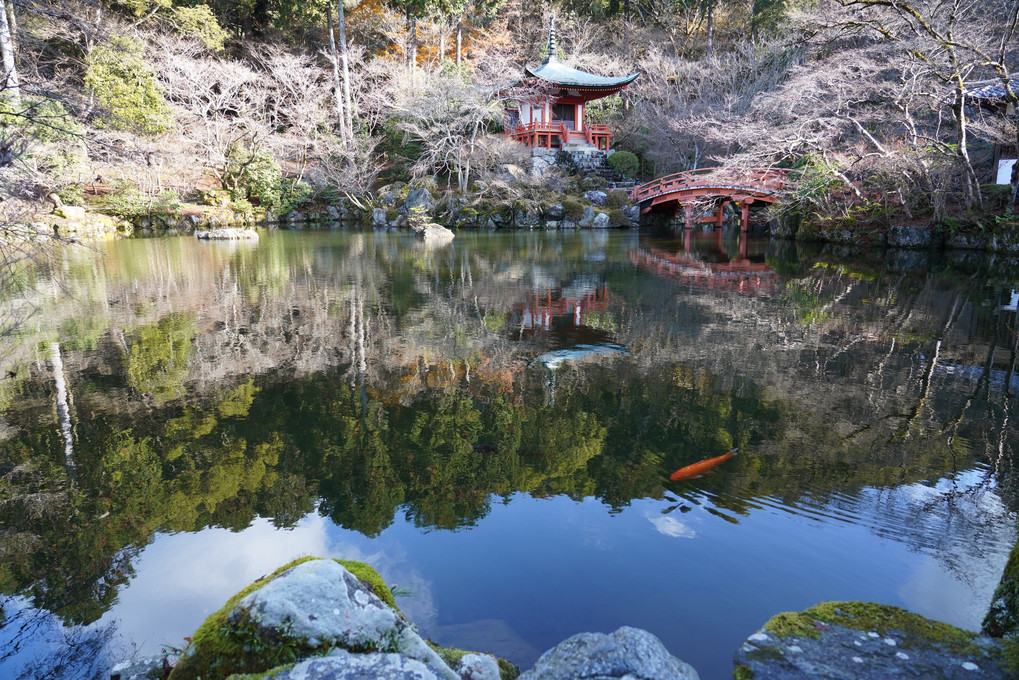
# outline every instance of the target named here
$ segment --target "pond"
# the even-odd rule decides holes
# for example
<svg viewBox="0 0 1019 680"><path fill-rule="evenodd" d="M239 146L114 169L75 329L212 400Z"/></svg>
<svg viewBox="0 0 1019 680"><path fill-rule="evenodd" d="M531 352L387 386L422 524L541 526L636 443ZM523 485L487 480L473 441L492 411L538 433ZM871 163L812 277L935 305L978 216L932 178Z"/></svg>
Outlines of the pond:
<svg viewBox="0 0 1019 680"><path fill-rule="evenodd" d="M793 243L698 234L684 241L629 232L461 233L451 246L428 250L406 233L275 232L254 243L209 243L186 237L125 240L49 253L4 293L0 355L0 599L0 677L101 678L114 660L181 646L203 619L243 586L295 557L313 555L364 560L377 568L423 634L442 644L491 651L529 668L540 653L576 632L647 628L706 678L730 677L734 649L773 615L830 600L877 600L976 631L1016 536L1015 419L1018 267L978 254L940 256L919 266L902 253L832 252Z"/></svg>

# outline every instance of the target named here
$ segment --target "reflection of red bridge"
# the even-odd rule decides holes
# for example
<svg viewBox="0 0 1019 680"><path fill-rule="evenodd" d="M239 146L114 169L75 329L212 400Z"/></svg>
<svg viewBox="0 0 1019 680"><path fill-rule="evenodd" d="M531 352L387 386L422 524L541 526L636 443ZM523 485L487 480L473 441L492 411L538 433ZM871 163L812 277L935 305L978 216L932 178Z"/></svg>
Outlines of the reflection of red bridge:
<svg viewBox="0 0 1019 680"><path fill-rule="evenodd" d="M778 288L778 275L766 264L752 262L744 258L724 263L713 263L700 260L687 253L672 253L653 247L631 251L630 258L633 264L650 270L659 276L679 281L685 284L706 288L718 289L752 295L774 293Z"/></svg>
<svg viewBox="0 0 1019 680"><path fill-rule="evenodd" d="M554 326L553 321L558 320L555 326L571 325L575 327L583 326L583 315L593 311L606 311L609 298L606 284L595 287L585 287L576 292L557 291L557 297L553 298L553 291L535 292L527 303L521 302L513 305L513 314L518 316L521 324L525 330L533 331L538 329L549 330Z"/></svg>
<svg viewBox="0 0 1019 680"><path fill-rule="evenodd" d="M681 207L684 212L684 228L692 229L695 221L713 221L720 229L724 220L723 208L726 204L733 203L741 206L741 231L747 231L749 222L749 207L755 203L773 203L781 196L787 182L787 170L770 168L707 168L675 173L635 187L631 192L631 200L641 206L641 214L645 214L654 209L671 209L677 216ZM714 209L714 215L696 220L694 216L695 205L709 203Z"/></svg>

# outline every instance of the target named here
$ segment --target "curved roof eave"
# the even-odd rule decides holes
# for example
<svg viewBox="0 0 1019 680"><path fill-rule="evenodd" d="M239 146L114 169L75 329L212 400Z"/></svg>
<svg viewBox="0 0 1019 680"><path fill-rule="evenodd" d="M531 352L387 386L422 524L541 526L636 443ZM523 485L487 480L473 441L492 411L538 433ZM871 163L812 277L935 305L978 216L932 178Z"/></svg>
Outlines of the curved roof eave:
<svg viewBox="0 0 1019 680"><path fill-rule="evenodd" d="M565 87L592 88L621 88L627 86L639 77L640 73L635 73L616 78L600 76L567 66L557 61L549 61L536 68L525 67L526 74Z"/></svg>

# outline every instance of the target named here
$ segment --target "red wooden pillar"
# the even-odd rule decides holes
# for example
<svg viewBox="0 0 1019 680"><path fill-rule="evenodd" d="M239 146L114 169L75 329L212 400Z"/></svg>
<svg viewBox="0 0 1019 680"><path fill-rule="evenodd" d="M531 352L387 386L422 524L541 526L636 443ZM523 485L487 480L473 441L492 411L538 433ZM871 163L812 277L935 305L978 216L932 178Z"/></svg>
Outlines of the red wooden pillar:
<svg viewBox="0 0 1019 680"><path fill-rule="evenodd" d="M754 199L752 198L745 198L740 204L742 209L741 212L741 233L748 233L749 223L749 208Z"/></svg>
<svg viewBox="0 0 1019 680"><path fill-rule="evenodd" d="M683 204L684 214L684 230L693 230L693 208L692 204Z"/></svg>
<svg viewBox="0 0 1019 680"><path fill-rule="evenodd" d="M723 227L724 221L724 212L725 200L719 203L715 216L715 229L719 230Z"/></svg>

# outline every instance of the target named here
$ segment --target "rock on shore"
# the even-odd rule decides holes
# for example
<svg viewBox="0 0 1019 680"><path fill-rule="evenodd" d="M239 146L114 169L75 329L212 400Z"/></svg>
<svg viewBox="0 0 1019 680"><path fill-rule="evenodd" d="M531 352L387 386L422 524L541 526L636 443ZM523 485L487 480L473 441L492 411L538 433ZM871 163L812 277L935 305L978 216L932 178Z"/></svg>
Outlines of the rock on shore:
<svg viewBox="0 0 1019 680"><path fill-rule="evenodd" d="M583 633L572 636L541 656L534 667L520 676L520 680L624 680L651 678L658 680L699 680L699 675L691 666L671 655L657 637L646 631L630 627L622 627L611 634Z"/></svg>
<svg viewBox="0 0 1019 680"><path fill-rule="evenodd" d="M252 229L234 228L223 228L195 232L195 236L199 239L204 240L259 240L258 232Z"/></svg>
<svg viewBox="0 0 1019 680"><path fill-rule="evenodd" d="M945 680L1003 680L1017 676L1009 669L1005 651L1000 642L887 605L857 602L828 602L797 613L786 613L775 616L740 646L734 657L734 677L738 680L896 680L903 678L939 678Z"/></svg>
<svg viewBox="0 0 1019 680"><path fill-rule="evenodd" d="M337 674L340 666L352 669L381 668L413 670L413 674L393 677L456 680L460 678L434 648L428 645L392 602L392 595L376 573L365 565L325 559L311 559L288 565L266 580L259 581L232 598L223 609L209 617L196 632L171 674L170 680L192 680L241 674L263 673L280 665L309 662L301 667L327 674L319 677L357 677ZM347 566L359 571L358 577Z"/></svg>

